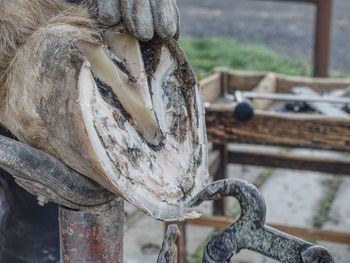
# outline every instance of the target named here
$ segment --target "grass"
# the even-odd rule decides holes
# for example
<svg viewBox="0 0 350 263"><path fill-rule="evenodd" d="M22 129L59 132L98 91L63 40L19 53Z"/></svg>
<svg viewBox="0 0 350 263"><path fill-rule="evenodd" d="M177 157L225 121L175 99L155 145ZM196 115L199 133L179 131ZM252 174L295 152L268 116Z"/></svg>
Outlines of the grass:
<svg viewBox="0 0 350 263"><path fill-rule="evenodd" d="M314 216L313 221L313 226L316 228L322 228L326 221L327 221L329 212L331 208L331 206L335 198L339 188L342 182L342 178L336 177L335 179L327 180L326 179L325 184L328 188L328 192L326 196L322 199L319 206L318 213Z"/></svg>
<svg viewBox="0 0 350 263"><path fill-rule="evenodd" d="M208 241L207 240L201 244L200 247L192 257L189 261L189 263L201 263L204 255L204 247Z"/></svg>
<svg viewBox="0 0 350 263"><path fill-rule="evenodd" d="M252 44L243 44L227 38L207 38L195 39L186 37L179 40L180 47L182 48L192 65L199 79L209 75L213 68L220 66L227 67L235 69L244 70L271 71L291 75L311 75L311 68L306 64L280 55L264 46Z"/></svg>

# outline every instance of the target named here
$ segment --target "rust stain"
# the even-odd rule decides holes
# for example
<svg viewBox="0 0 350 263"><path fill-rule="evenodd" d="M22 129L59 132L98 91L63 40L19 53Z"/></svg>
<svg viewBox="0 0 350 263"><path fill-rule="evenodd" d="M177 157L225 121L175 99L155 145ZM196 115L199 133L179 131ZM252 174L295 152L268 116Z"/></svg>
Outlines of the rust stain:
<svg viewBox="0 0 350 263"><path fill-rule="evenodd" d="M118 228L118 224L112 226L110 222L115 222L114 213L110 212L111 217L105 214L105 216L101 218L101 211L99 210L91 212L79 211L68 211L66 214L61 207L60 210L61 241L62 257L62 263L76 263L80 262L93 263L122 263L122 228Z"/></svg>

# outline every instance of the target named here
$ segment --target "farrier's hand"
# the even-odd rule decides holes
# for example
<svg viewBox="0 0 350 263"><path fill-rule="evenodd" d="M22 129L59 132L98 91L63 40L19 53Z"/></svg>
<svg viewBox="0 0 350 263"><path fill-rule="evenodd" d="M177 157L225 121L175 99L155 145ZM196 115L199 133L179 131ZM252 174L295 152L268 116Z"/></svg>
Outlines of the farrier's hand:
<svg viewBox="0 0 350 263"><path fill-rule="evenodd" d="M155 34L164 39L172 37L177 37L179 32L179 12L176 4L176 0L86 0L85 2L91 7L98 22L101 26L110 27L118 24L122 22L131 34L138 39L142 41L147 41L152 39Z"/></svg>

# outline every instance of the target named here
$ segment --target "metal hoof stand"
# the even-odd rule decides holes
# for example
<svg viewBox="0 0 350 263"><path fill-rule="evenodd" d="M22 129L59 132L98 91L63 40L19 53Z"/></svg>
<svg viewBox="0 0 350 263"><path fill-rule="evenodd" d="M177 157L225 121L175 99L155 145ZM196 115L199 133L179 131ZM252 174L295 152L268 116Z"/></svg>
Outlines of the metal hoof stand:
<svg viewBox="0 0 350 263"><path fill-rule="evenodd" d="M59 211L60 240L61 250L61 262L98 262L119 263L123 262L123 249L124 207L122 198L118 198L105 204L93 207L89 207L79 210L74 210L60 206Z"/></svg>
<svg viewBox="0 0 350 263"><path fill-rule="evenodd" d="M265 101L253 101L254 113L252 118L243 122L236 119L233 113L237 103L224 98L227 93L233 94L237 90L252 90L259 93L280 92L287 92L296 86L308 86L317 91L329 91L335 88L344 88L350 85L350 81L321 80L305 78L293 78L274 74L246 73L222 70L202 82L203 92L207 110L206 120L208 137L214 144L214 150L210 153L209 168L215 182L207 187L188 203L188 207L193 207L206 200L214 200L214 214L224 214L225 206L222 197L233 196L240 202L242 213L238 220L219 217L204 217L186 221L190 223L219 227L228 226L225 230L213 236L206 246L203 262L228 262L231 257L242 249L249 249L283 262L333 262L327 250L283 233L265 225L265 204L263 198L254 186L238 180L218 180L226 177L226 163L239 163L350 174L349 160L329 160L289 155L279 155L229 151L225 145L230 142L286 146L345 151L350 151L348 132L350 128L349 117L334 118L318 115L293 115L261 111L270 105ZM61 262L122 262L123 232L123 201L87 178L75 172L50 155L4 136L0 136L0 167L12 174L20 185L38 197L39 203L45 204L49 200L61 205L59 218L60 226ZM179 222L180 230L174 225L168 226L157 263L184 262L185 251L183 246L185 223ZM287 232L298 233L307 238L350 243L350 234L277 226ZM178 247L174 246L177 238ZM319 132L315 136L315 128Z"/></svg>
<svg viewBox="0 0 350 263"><path fill-rule="evenodd" d="M12 173L20 184L32 193L38 195L40 202L44 203L50 200L60 204L59 212L60 232L60 250L61 262L102 262L117 263L123 261L122 253L123 245L123 221L124 215L123 200L110 194L93 183L82 178L80 183L79 175L68 171L66 167L55 158L31 147L0 135L0 167ZM240 201L242 212L240 219L221 233L213 236L206 247L203 262L228 262L231 257L243 248L250 249L284 262L312 262L316 259L320 262L333 262L327 250L287 235L271 228L265 226L265 204L263 198L255 187L245 182L237 180L220 180L206 187L192 200L188 203L188 207L193 207L206 200L216 200L228 196L233 196ZM156 263L176 263L178 257L175 242L179 235L179 231L176 225L169 225ZM83 200L84 193L90 198ZM96 195L96 199L92 198L91 194ZM71 195L75 190L76 194Z"/></svg>

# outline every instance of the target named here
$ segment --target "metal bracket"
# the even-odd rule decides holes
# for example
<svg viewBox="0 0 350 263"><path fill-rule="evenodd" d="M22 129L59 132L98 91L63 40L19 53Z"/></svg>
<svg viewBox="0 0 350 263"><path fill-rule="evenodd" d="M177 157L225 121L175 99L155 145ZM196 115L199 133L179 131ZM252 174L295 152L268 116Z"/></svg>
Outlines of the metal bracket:
<svg viewBox="0 0 350 263"><path fill-rule="evenodd" d="M241 215L237 221L218 234L214 234L208 243L205 248L203 262L206 263L220 263L229 262L231 257L236 254L242 249L249 249L281 262L296 263L330 263L334 262L328 250L323 247L314 245L265 225L266 207L264 199L256 187L244 181L238 180L221 180L209 185L204 189L188 203L188 207L194 207L207 200L216 200L228 196L233 196L239 201L241 208Z"/></svg>

